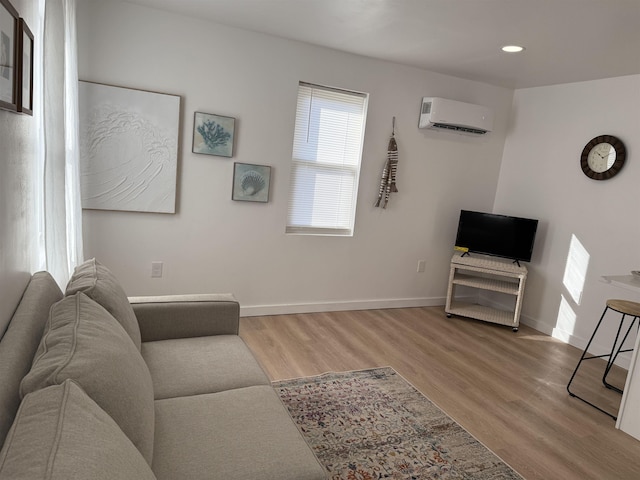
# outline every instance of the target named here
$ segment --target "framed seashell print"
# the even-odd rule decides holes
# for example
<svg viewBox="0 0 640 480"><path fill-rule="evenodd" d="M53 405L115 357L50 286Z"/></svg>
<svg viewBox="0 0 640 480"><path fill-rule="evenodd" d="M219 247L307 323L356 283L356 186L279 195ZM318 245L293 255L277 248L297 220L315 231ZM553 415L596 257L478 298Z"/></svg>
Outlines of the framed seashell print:
<svg viewBox="0 0 640 480"><path fill-rule="evenodd" d="M234 170L232 196L232 200L241 201L259 202L266 203L269 199L269 191L270 185L271 167L267 166L241 163L236 162L234 165Z"/></svg>

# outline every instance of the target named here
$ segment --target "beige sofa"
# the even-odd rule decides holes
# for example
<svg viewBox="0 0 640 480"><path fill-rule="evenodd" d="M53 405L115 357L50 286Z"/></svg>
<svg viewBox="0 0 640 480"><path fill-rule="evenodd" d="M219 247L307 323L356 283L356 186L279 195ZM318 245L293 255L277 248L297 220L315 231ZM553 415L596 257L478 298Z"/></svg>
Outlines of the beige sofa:
<svg viewBox="0 0 640 480"><path fill-rule="evenodd" d="M137 298L128 299L112 273L93 259L78 267L63 294L47 272L34 274L6 331L0 335L0 479L195 479L274 479L311 480L327 478L325 472L299 433L266 376L238 334L240 308L232 296L201 295Z"/></svg>

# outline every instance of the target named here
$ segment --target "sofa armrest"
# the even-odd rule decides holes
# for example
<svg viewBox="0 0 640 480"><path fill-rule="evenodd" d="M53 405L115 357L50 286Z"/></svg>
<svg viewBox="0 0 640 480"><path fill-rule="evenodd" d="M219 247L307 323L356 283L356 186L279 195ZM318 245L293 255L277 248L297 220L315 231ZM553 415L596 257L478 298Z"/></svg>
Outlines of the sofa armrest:
<svg viewBox="0 0 640 480"><path fill-rule="evenodd" d="M198 294L196 295L176 295L133 297L128 297L139 323L142 341L149 341L217 335L237 335L239 331L239 304L232 294Z"/></svg>

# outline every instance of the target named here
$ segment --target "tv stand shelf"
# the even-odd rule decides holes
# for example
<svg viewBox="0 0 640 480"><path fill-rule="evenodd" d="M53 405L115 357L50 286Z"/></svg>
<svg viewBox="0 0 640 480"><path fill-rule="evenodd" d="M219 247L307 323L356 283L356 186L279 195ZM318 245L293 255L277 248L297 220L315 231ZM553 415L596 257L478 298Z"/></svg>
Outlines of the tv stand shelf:
<svg viewBox="0 0 640 480"><path fill-rule="evenodd" d="M516 332L519 327L519 320L525 283L528 271L526 267L520 266L503 260L489 259L482 257L466 256L456 253L452 258L447 297L445 309L447 316L457 315L509 326ZM456 286L462 286L509 295L513 297L514 305L512 309L498 308L460 300L455 298Z"/></svg>

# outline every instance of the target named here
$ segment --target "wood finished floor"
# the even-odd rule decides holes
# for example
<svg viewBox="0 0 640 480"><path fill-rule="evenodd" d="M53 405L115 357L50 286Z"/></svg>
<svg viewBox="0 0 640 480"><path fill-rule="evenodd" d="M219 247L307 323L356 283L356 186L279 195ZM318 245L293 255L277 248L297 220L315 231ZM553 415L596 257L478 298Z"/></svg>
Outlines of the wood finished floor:
<svg viewBox="0 0 640 480"><path fill-rule="evenodd" d="M257 357L272 380L315 375L329 371L357 370L389 365L528 480L586 480L640 479L640 442L615 428L613 419L567 394L566 384L581 354L579 350L525 326L514 334L510 328L456 317L447 320L442 307L413 308L253 317L241 318L240 334ZM621 396L601 386L602 360L587 361L575 382L575 393L592 396L613 412L617 411ZM623 386L627 371L615 367L608 379L611 383Z"/></svg>

